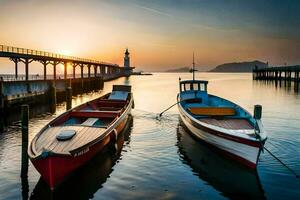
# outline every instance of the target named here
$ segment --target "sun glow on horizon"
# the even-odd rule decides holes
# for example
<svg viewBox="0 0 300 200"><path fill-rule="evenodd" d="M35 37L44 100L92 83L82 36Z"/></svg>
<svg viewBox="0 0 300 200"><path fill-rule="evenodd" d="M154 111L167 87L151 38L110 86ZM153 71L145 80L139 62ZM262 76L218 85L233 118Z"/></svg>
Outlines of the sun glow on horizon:
<svg viewBox="0 0 300 200"><path fill-rule="evenodd" d="M61 49L63 50L59 50L58 53L62 55L69 56L73 56L73 52L71 50L67 49Z"/></svg>

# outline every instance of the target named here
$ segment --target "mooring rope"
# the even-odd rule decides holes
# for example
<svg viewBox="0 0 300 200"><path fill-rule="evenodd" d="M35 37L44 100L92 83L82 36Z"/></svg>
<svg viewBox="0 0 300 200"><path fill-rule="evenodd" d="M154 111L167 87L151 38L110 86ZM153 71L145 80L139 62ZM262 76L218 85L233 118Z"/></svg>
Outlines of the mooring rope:
<svg viewBox="0 0 300 200"><path fill-rule="evenodd" d="M276 156L269 150L265 147L263 148L273 157L280 163L290 171L291 173L295 175L295 177L299 179L300 178L298 174L292 169L288 166ZM273 145L274 146L272 143L268 142L269 143Z"/></svg>

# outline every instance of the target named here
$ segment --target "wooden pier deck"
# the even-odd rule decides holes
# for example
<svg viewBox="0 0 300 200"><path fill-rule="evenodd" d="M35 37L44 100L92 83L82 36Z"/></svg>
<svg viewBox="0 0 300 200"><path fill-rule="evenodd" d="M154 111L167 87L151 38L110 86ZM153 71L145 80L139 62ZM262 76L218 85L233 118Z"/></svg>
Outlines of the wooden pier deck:
<svg viewBox="0 0 300 200"><path fill-rule="evenodd" d="M294 84L295 91L299 91L300 75L300 65L296 65L294 66L289 66L273 67L263 68L259 69L257 68L253 70L253 80L273 81L275 81L276 84L279 83L281 87L282 82L283 82L285 86L291 86L292 81Z"/></svg>

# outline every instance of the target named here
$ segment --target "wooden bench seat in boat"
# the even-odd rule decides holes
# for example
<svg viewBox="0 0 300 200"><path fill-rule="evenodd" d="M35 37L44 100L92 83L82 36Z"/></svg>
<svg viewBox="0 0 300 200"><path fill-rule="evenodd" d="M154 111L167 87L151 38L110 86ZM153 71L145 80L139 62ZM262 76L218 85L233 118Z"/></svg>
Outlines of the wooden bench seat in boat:
<svg viewBox="0 0 300 200"><path fill-rule="evenodd" d="M113 118L119 115L120 113L120 111L72 111L74 112L70 112L70 117L82 117L93 118L97 118L106 117Z"/></svg>
<svg viewBox="0 0 300 200"><path fill-rule="evenodd" d="M193 114L196 115L217 116L232 116L236 114L236 112L234 108L228 107L191 107L187 109Z"/></svg>
<svg viewBox="0 0 300 200"><path fill-rule="evenodd" d="M50 127L46 129L44 133L39 136L34 145L35 154L38 155L38 154L43 152L43 150L50 151L56 153L60 153L67 154L71 151L76 149L90 142L104 134L107 129L105 128L94 127L84 126L53 126L55 127ZM61 132L67 130L74 130L76 133L70 140L62 141L57 140L56 136Z"/></svg>
<svg viewBox="0 0 300 200"><path fill-rule="evenodd" d="M95 122L99 120L98 118L89 118L85 120L81 125L92 126Z"/></svg>
<svg viewBox="0 0 300 200"><path fill-rule="evenodd" d="M85 105L82 106L84 107L86 106L92 109L93 110L99 110L99 107L112 107L116 109L118 109L123 108L126 103L126 101L122 100L113 100L104 99L100 100L94 103L90 103L90 102Z"/></svg>
<svg viewBox="0 0 300 200"><path fill-rule="evenodd" d="M101 101L97 101L96 105L98 106L105 107L125 107L123 106L127 103L126 102L125 100L99 100Z"/></svg>

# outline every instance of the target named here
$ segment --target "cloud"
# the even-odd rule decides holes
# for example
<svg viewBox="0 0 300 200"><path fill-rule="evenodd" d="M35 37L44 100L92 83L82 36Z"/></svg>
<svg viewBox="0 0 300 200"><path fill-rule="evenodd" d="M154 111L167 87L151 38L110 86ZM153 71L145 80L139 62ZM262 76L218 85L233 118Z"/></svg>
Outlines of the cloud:
<svg viewBox="0 0 300 200"><path fill-rule="evenodd" d="M163 16L170 17L170 18L173 17L173 16L167 13L160 11L156 9L140 5L136 3L132 3L133 5L139 8L143 9L152 13L158 14Z"/></svg>

